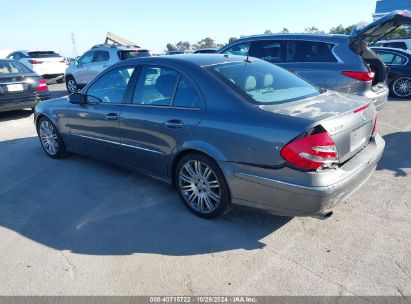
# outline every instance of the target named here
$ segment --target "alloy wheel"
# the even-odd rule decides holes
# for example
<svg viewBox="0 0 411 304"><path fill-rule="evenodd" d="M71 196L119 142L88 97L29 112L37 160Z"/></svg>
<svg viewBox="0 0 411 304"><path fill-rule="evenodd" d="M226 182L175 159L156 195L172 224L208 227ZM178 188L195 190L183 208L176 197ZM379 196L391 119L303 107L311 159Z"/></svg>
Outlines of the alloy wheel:
<svg viewBox="0 0 411 304"><path fill-rule="evenodd" d="M54 127L49 121L45 120L42 120L39 127L39 132L40 138L42 145L48 154L52 155L56 155L58 151L59 146L58 137L57 133Z"/></svg>
<svg viewBox="0 0 411 304"><path fill-rule="evenodd" d="M392 89L393 87L394 94L399 97L407 97L411 95L411 79L406 77L401 77L403 78L398 78L394 83Z"/></svg>
<svg viewBox="0 0 411 304"><path fill-rule="evenodd" d="M204 163L198 160L190 160L181 167L179 174L179 187L182 195L192 209L203 214L207 214L213 212L219 206L221 198L221 193L220 184L216 175L210 167Z"/></svg>
<svg viewBox="0 0 411 304"><path fill-rule="evenodd" d="M76 80L70 79L67 82L67 88L70 93L76 93L77 91L77 85L75 81Z"/></svg>

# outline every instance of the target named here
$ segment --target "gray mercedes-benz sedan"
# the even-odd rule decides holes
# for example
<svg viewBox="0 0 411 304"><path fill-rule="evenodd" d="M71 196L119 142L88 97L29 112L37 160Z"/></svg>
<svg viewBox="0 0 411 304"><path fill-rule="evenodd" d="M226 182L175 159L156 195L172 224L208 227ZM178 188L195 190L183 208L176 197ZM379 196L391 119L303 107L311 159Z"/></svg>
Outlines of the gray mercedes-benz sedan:
<svg viewBox="0 0 411 304"><path fill-rule="evenodd" d="M48 155L54 158L64 157L68 151L85 155L145 173L174 185L186 206L196 215L209 218L221 215L237 204L268 210L278 215L328 217L331 213L331 208L359 188L373 172L384 150L384 140L378 135L376 127L377 113L373 103L357 96L319 89L286 70L262 60L242 56L205 54L189 55L182 55L132 59L114 65L98 76L80 92L69 96L40 103L35 109L35 123L42 146Z"/></svg>

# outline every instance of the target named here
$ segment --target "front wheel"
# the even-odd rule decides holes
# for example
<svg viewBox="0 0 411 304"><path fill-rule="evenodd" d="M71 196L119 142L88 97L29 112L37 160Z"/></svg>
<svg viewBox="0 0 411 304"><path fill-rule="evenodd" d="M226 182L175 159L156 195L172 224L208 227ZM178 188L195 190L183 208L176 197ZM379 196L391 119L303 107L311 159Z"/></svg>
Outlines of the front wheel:
<svg viewBox="0 0 411 304"><path fill-rule="evenodd" d="M407 77L402 77L398 78L394 81L393 82L391 86L391 92L395 97L402 98L406 98L411 96L411 78Z"/></svg>
<svg viewBox="0 0 411 304"><path fill-rule="evenodd" d="M42 146L44 150L50 157L55 158L62 158L67 154L65 148L64 143L59 133L54 125L48 118L43 117L39 119L37 131Z"/></svg>
<svg viewBox="0 0 411 304"><path fill-rule="evenodd" d="M66 79L66 86L69 93L74 93L78 92L78 85L75 80L72 76L67 76Z"/></svg>
<svg viewBox="0 0 411 304"><path fill-rule="evenodd" d="M180 196L190 211L196 215L205 218L214 218L223 214L229 210L231 206L230 192L224 176L221 170L213 160L203 155L194 153L184 156L178 163L175 173L176 186Z"/></svg>

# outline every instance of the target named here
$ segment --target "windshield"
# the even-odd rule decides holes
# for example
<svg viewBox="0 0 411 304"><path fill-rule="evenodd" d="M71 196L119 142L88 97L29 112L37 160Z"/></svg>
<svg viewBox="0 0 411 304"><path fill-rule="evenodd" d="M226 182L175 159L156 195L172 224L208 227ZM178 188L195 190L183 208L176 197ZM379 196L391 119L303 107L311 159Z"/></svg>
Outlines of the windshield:
<svg viewBox="0 0 411 304"><path fill-rule="evenodd" d="M150 53L146 50L139 51L135 50L131 50L133 51L120 51L119 54L120 60L124 60L133 58L142 57L146 57L150 56Z"/></svg>
<svg viewBox="0 0 411 304"><path fill-rule="evenodd" d="M28 54L30 58L44 58L57 57L61 57L60 55L52 51L36 51L34 52L29 52Z"/></svg>
<svg viewBox="0 0 411 304"><path fill-rule="evenodd" d="M227 63L206 67L210 70L235 90L252 102L259 104L276 104L283 103L315 96L320 94L320 90L316 87L312 85L291 73L275 65L262 61L255 61L250 63L244 62Z"/></svg>
<svg viewBox="0 0 411 304"><path fill-rule="evenodd" d="M0 62L0 75L9 74L17 74L28 73L32 73L32 71L24 65L17 62Z"/></svg>

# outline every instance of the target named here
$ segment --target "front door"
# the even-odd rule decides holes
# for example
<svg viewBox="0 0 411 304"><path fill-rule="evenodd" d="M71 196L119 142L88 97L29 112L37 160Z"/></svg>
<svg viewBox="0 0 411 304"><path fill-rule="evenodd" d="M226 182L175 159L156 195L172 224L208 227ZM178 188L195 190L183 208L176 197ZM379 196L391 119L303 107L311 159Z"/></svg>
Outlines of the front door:
<svg viewBox="0 0 411 304"><path fill-rule="evenodd" d="M135 90L130 103L125 105L121 115L120 123L122 142L127 162L134 167L148 171L156 175L166 176L170 154L175 150L176 146L180 145L187 136L200 121L204 113L204 105L198 89L188 77L169 67L153 65L147 65L142 68L136 83Z"/></svg>
<svg viewBox="0 0 411 304"><path fill-rule="evenodd" d="M122 152L120 136L120 117L124 106L123 101L129 81L134 70L134 67L120 67L109 71L94 82L86 92L86 104L72 105L72 110L68 115L71 133L70 139L68 143L69 147L81 152L117 162L121 162L122 158L121 152Z"/></svg>

